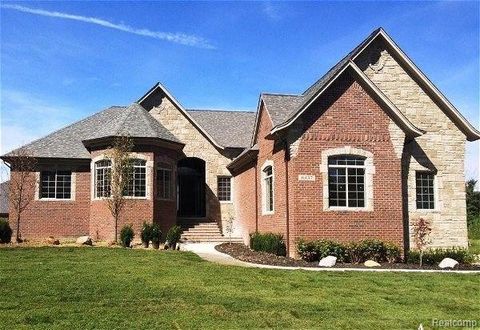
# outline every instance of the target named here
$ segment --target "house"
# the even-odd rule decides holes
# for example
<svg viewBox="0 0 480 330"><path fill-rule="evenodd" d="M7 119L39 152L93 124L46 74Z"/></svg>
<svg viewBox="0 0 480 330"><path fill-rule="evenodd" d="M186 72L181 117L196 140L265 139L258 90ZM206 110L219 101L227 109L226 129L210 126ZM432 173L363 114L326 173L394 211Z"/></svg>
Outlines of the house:
<svg viewBox="0 0 480 330"><path fill-rule="evenodd" d="M343 241L377 238L393 242L405 249L410 248L412 222L421 217L431 220L433 229L431 236L433 247L467 246L464 163L466 142L480 139L480 134L441 93L381 28L376 30L302 94L290 95L264 93L260 95L256 112L199 110L185 109L160 82L128 107L112 107L24 146L38 161L38 168L32 175L37 181L36 189L28 193L33 202L22 216L21 233L23 237L67 236L90 235L97 239L111 239L114 233L113 220L103 200L109 196L108 174L112 165L106 154L116 136L129 135L135 143L133 180L127 192L127 201L120 225L131 222L138 233L143 221L158 222L164 231L176 223L189 227L189 239L222 239L210 236L209 232L223 230L230 219L234 219L234 235L246 242L251 231L283 233L290 256L295 254L295 243L299 238L312 239L325 238ZM8 153L1 158L9 161Z"/></svg>

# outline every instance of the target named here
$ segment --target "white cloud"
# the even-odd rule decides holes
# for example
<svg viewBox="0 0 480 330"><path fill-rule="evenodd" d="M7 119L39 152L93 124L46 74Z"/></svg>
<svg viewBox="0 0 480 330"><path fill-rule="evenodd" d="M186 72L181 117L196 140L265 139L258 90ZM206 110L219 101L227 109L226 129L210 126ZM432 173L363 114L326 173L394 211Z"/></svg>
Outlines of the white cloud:
<svg viewBox="0 0 480 330"><path fill-rule="evenodd" d="M207 40L201 37L196 36L183 33L173 33L169 32L153 31L146 29L135 28L125 24L117 24L100 18L76 15L54 11L50 11L11 4L2 4L1 8L14 10L26 13L43 16L72 20L92 24L133 34L163 40L188 46L210 49L216 48Z"/></svg>

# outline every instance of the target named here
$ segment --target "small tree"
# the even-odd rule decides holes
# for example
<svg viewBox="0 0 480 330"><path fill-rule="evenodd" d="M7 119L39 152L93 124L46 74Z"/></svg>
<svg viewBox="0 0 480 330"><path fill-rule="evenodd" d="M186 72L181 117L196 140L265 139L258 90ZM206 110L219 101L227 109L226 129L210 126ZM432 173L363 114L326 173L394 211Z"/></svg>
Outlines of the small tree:
<svg viewBox="0 0 480 330"><path fill-rule="evenodd" d="M107 205L114 219L115 235L115 242L118 242L118 224L125 202L125 194L131 181L133 168L130 156L130 153L133 147L133 144L130 138L126 136L122 136L115 139L112 149L108 152L107 157L111 162L111 170L108 174L110 183L110 198L106 198Z"/></svg>
<svg viewBox="0 0 480 330"><path fill-rule="evenodd" d="M426 247L431 242L429 236L432 230L431 225L429 221L423 218L418 218L413 225L413 229L414 241L416 247L419 251L419 259L420 267L422 267L423 261L423 254Z"/></svg>
<svg viewBox="0 0 480 330"><path fill-rule="evenodd" d="M21 215L33 199L31 193L35 191L36 182L35 173L37 165L37 161L26 148L21 148L13 151L8 154L5 163L10 168L10 181L8 189L8 192L3 192L9 194L9 203L15 216L16 240L18 243L22 241L20 227L21 219Z"/></svg>
<svg viewBox="0 0 480 330"><path fill-rule="evenodd" d="M231 244L231 240L234 229L234 219L233 215L230 215L227 220L225 226L225 232L227 233L229 240L229 244Z"/></svg>

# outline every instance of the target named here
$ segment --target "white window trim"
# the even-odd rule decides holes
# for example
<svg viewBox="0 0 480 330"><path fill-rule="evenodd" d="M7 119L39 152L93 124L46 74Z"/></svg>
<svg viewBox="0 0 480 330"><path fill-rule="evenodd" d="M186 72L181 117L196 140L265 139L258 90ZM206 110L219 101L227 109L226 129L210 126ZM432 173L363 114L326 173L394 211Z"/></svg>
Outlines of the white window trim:
<svg viewBox="0 0 480 330"><path fill-rule="evenodd" d="M59 166L55 166L47 168L47 167L41 169L37 172L35 172L35 182L36 180L35 189L35 201L44 202L75 202L76 180L76 174L71 168ZM40 197L40 188L42 185L42 172L45 171L69 171L73 174L70 179L70 198L44 198Z"/></svg>
<svg viewBox="0 0 480 330"><path fill-rule="evenodd" d="M320 172L322 173L323 195L323 211L365 212L371 212L374 210L373 189L373 177L375 173L375 167L373 164L373 155L371 152L349 146L344 146L344 147L328 149L323 151L321 155L322 162L320 166ZM330 207L329 204L329 197L328 158L332 156L338 156L341 155L348 155L365 157L365 162L364 166L358 166L365 169L365 207L360 207L336 206Z"/></svg>
<svg viewBox="0 0 480 330"><path fill-rule="evenodd" d="M413 211L417 213L422 213L426 214L433 213L439 213L440 211L439 189L438 188L439 184L438 173L434 173L434 172L428 169L417 169L413 171L413 188L414 196ZM433 174L434 178L433 182L434 188L434 207L433 209L429 209L417 208L416 184L416 173L421 172Z"/></svg>
<svg viewBox="0 0 480 330"><path fill-rule="evenodd" d="M262 166L261 169L260 173L261 177L261 189L262 197L261 195L262 205L262 215L271 215L275 213L275 173L274 164L272 160L266 160ZM265 179L264 174L264 169L269 166L271 166L272 170L272 193L273 205L272 210L267 210L266 191Z"/></svg>
<svg viewBox="0 0 480 330"><path fill-rule="evenodd" d="M142 197L136 196L124 196L125 199L146 200L151 200L152 189L151 188L153 184L152 181L153 161L148 159L148 157L142 154L133 152L128 156L132 159L146 160L146 195ZM91 201L100 201L110 198L108 197L96 197L96 190L95 181L96 177L95 168L95 163L101 160L110 159L106 154L102 154L95 157L91 160L90 169L91 179L90 187L91 185Z"/></svg>
<svg viewBox="0 0 480 330"><path fill-rule="evenodd" d="M233 177L228 175L218 175L217 178L217 197L219 200L220 204L233 204ZM218 179L221 178L230 178L230 199L228 200L220 200L218 197L219 192L218 191Z"/></svg>

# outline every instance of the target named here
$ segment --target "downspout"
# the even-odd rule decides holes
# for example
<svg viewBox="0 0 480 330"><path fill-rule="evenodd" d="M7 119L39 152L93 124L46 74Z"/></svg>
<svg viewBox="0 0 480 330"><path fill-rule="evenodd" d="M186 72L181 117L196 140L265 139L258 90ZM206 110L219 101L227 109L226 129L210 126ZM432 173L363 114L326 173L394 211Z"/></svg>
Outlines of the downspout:
<svg viewBox="0 0 480 330"><path fill-rule="evenodd" d="M285 177L286 203L286 252L287 256L289 256L290 244L290 238L289 219L289 168L288 164L289 160L289 152L288 143L289 142L285 141Z"/></svg>

